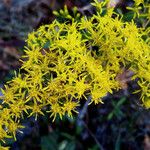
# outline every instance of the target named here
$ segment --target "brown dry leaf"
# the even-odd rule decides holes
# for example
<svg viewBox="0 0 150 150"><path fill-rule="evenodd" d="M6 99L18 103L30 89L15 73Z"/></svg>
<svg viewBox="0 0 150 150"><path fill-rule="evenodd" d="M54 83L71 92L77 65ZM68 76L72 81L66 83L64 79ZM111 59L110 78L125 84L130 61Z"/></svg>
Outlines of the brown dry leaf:
<svg viewBox="0 0 150 150"><path fill-rule="evenodd" d="M116 7L116 6L119 2L120 4L122 0L110 0L107 6L110 7L114 7L112 8Z"/></svg>
<svg viewBox="0 0 150 150"><path fill-rule="evenodd" d="M134 75L133 71L129 70L123 69L122 72L117 75L116 80L119 81L120 85L122 89L127 89L128 85L128 82L131 81L131 77Z"/></svg>
<svg viewBox="0 0 150 150"><path fill-rule="evenodd" d="M69 0L65 0L65 5L69 8L67 9L72 9L74 6L74 2L73 4L74 1Z"/></svg>
<svg viewBox="0 0 150 150"><path fill-rule="evenodd" d="M143 140L144 146L144 150L150 150L150 137L146 134L144 138L144 142Z"/></svg>
<svg viewBox="0 0 150 150"><path fill-rule="evenodd" d="M20 55L18 53L17 49L14 47L10 47L8 46L4 48L4 53L6 53L8 55L15 57L17 59L21 58L20 57Z"/></svg>
<svg viewBox="0 0 150 150"><path fill-rule="evenodd" d="M3 0L3 2L6 7L10 7L11 5L12 0Z"/></svg>
<svg viewBox="0 0 150 150"><path fill-rule="evenodd" d="M4 64L2 60L0 60L0 69L2 70L6 70L6 71L10 69L9 65L8 64Z"/></svg>

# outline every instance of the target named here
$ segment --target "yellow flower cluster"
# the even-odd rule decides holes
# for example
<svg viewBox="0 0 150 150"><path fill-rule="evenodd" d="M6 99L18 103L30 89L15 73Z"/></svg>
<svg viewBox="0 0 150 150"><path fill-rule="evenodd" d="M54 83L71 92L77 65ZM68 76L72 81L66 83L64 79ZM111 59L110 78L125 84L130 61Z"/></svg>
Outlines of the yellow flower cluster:
<svg viewBox="0 0 150 150"><path fill-rule="evenodd" d="M150 40L149 36L150 32L150 28L138 28L134 22L135 21L127 22L123 22L119 16L112 17L113 13L114 13L110 7L105 15L101 15L101 10L95 15L89 18L82 17L80 22L73 20L62 24L55 20L50 24L41 26L38 30L33 32L28 35L27 44L25 55L22 59L23 64L21 69L23 69L25 73L16 75L5 87L2 91L3 95L3 102L0 108L0 139L2 142L6 138L15 137L16 132L23 127L19 122L25 115L32 116L44 115L45 111L50 114L54 121L58 114L60 118L65 115L72 117L73 112L77 113L77 107L79 106L81 98L91 96L91 103L102 103L102 98L108 93L121 88L121 83L116 79L119 73L125 68L134 72L133 79L138 78L138 83L141 88L141 98L144 104L147 108L150 107Z"/></svg>

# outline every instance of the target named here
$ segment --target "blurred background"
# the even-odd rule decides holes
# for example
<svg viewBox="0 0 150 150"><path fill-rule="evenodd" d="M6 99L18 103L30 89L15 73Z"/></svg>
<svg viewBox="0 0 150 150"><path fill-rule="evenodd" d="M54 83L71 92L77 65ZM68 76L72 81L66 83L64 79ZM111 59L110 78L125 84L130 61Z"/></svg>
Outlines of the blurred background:
<svg viewBox="0 0 150 150"><path fill-rule="evenodd" d="M23 121L23 125L27 128L23 129L23 134L17 133L17 141L8 140L6 146L9 146L11 150L150 150L150 111L143 108L140 103L138 95L133 95L132 92L137 87L136 83L130 82L125 82L126 88L112 95L108 95L104 99L104 104L92 105L88 106L88 101L83 100L78 115L75 114L73 119L65 117L61 121L58 117L54 123L49 116L40 116L36 122L34 118L29 118ZM25 41L29 32L36 30L39 26L50 23L56 18L52 11L62 9L66 4L70 12L75 5L82 14L91 15L92 11L90 0L13 0L0 0L0 87L1 87L14 76L14 70L18 70L21 65L19 60L24 53L23 49L26 44ZM130 15L125 8L128 6L132 5L133 1L129 0L124 1L122 0L112 0L110 5L115 6L125 14L128 19ZM122 78L128 78L125 73Z"/></svg>

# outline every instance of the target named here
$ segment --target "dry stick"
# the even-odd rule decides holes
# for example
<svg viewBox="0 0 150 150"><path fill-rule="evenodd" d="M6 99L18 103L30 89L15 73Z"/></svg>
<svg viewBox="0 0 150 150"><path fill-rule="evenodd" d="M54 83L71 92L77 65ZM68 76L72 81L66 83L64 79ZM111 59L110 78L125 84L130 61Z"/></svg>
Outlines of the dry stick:
<svg viewBox="0 0 150 150"><path fill-rule="evenodd" d="M81 7L83 8L78 8L78 11L81 12L81 13L84 17L85 15L84 11L89 11L90 14L92 14L92 10L91 10L93 6L90 4L88 5Z"/></svg>
<svg viewBox="0 0 150 150"><path fill-rule="evenodd" d="M90 102L92 97L90 96L89 96L87 101L85 103L78 116L77 123L77 124L81 126L82 125L86 128L93 139L94 139L100 150L104 150L103 146L102 146L95 136L92 132L88 127L84 121L83 120L84 116L85 116L87 111L88 105Z"/></svg>
<svg viewBox="0 0 150 150"><path fill-rule="evenodd" d="M104 148L103 147L97 139L95 135L93 133L88 127L84 121L83 122L84 127L88 130L88 131L91 136L95 141L100 150L104 150Z"/></svg>
<svg viewBox="0 0 150 150"><path fill-rule="evenodd" d="M148 20L143 24L143 28L146 28L150 22L150 20Z"/></svg>
<svg viewBox="0 0 150 150"><path fill-rule="evenodd" d="M83 124L83 119L86 114L88 106L88 104L89 104L91 100L91 96L89 96L87 100L84 104L84 105L80 111L79 110L79 114L77 120L77 125L80 126Z"/></svg>
<svg viewBox="0 0 150 150"><path fill-rule="evenodd" d="M87 111L88 105L90 102L92 97L90 96L89 96L87 101L85 103L83 107L78 116L77 123L77 124L81 126L81 125L85 125L84 126L88 131L89 133L95 141L98 146L100 150L104 150L103 146L101 145L95 136L91 131L83 120L84 116L85 116ZM81 8L78 8L78 11L81 12L81 13L84 17L85 13L83 12L87 10L92 14L91 10L92 6L90 3L89 5L87 5ZM90 46L90 51L92 49ZM85 18L86 20L86 17Z"/></svg>
<svg viewBox="0 0 150 150"><path fill-rule="evenodd" d="M90 95L84 105L80 111L79 116L78 114L78 119L81 120L83 119L87 111L88 105L91 101L91 97Z"/></svg>

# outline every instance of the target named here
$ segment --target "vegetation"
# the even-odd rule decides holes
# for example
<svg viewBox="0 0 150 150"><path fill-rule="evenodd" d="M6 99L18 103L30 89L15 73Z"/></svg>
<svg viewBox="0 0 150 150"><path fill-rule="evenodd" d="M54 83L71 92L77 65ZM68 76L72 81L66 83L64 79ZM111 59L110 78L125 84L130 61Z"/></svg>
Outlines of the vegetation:
<svg viewBox="0 0 150 150"><path fill-rule="evenodd" d="M121 78L124 73L128 71L131 75L129 79L138 82L138 89L133 92L136 93L140 93L141 97L142 105L147 108L150 108L150 40L149 36L150 32L149 21L150 7L148 1L135 1L133 7L127 7L131 16L131 20L110 5L109 1L99 2L96 0L92 4L96 9L96 13L91 16L82 16L75 7L72 13L70 14L66 6L62 11L53 13L59 18L50 24L41 26L37 31L34 31L29 34L27 40L27 45L25 48L25 54L22 58L21 62L23 63L19 73L16 73L15 77L5 85L5 88L1 90L3 94L2 99L0 115L0 139L4 144L7 138L14 138L16 141L16 132L20 132L23 127L20 122L27 116L29 117L34 116L36 120L39 115L46 115L47 112L54 122L58 115L61 119L65 116L72 117L73 112L78 113L78 108L82 102L83 98L88 100L88 104L93 104L104 103L102 98L116 91L126 88L126 81ZM110 120L117 110L117 105L113 112L108 117Z"/></svg>

